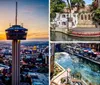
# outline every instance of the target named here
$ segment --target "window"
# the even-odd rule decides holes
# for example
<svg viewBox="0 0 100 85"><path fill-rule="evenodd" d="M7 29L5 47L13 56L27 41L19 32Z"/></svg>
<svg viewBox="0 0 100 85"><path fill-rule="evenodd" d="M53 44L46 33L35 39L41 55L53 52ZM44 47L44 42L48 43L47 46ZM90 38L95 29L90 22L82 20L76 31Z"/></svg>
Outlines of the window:
<svg viewBox="0 0 100 85"><path fill-rule="evenodd" d="M25 36L22 37L25 38L26 38L26 34Z"/></svg>
<svg viewBox="0 0 100 85"><path fill-rule="evenodd" d="M68 13L67 16L68 17L69 17Z"/></svg>
<svg viewBox="0 0 100 85"><path fill-rule="evenodd" d="M75 13L73 16L76 17Z"/></svg>
<svg viewBox="0 0 100 85"><path fill-rule="evenodd" d="M83 15L81 15L81 20L83 20Z"/></svg>
<svg viewBox="0 0 100 85"><path fill-rule="evenodd" d="M62 25L66 25L66 22L62 22Z"/></svg>
<svg viewBox="0 0 100 85"><path fill-rule="evenodd" d="M87 15L85 15L85 20L87 20Z"/></svg>
<svg viewBox="0 0 100 85"><path fill-rule="evenodd" d="M62 17L63 18L67 17L63 14Z"/></svg>
<svg viewBox="0 0 100 85"><path fill-rule="evenodd" d="M27 31L24 32L27 33Z"/></svg>
<svg viewBox="0 0 100 85"><path fill-rule="evenodd" d="M88 16L88 20L90 20L90 13Z"/></svg>
<svg viewBox="0 0 100 85"><path fill-rule="evenodd" d="M72 26L75 26L75 24L76 23L72 22Z"/></svg>

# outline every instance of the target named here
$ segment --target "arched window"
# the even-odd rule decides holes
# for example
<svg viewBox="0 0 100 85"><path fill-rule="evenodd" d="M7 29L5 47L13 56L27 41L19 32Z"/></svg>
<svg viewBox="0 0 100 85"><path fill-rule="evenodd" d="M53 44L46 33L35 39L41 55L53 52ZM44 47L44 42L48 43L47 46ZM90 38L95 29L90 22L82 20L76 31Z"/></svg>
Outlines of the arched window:
<svg viewBox="0 0 100 85"><path fill-rule="evenodd" d="M66 25L66 22L62 22L62 25Z"/></svg>
<svg viewBox="0 0 100 85"><path fill-rule="evenodd" d="M90 13L88 16L88 20L90 20Z"/></svg>
<svg viewBox="0 0 100 85"><path fill-rule="evenodd" d="M87 15L85 15L85 20L87 20Z"/></svg>
<svg viewBox="0 0 100 85"><path fill-rule="evenodd" d="M83 20L83 13L81 16L81 20Z"/></svg>
<svg viewBox="0 0 100 85"><path fill-rule="evenodd" d="M62 16L62 18L65 18L66 17L64 13Z"/></svg>

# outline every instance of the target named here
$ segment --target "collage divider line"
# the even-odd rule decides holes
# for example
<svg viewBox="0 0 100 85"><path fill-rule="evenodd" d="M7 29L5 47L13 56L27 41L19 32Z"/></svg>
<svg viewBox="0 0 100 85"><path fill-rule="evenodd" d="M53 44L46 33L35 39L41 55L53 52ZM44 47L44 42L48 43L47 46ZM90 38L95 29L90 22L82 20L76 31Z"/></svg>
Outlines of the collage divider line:
<svg viewBox="0 0 100 85"><path fill-rule="evenodd" d="M48 77L49 81L49 85L50 85L50 56L51 58L50 51L50 0L49 0L48 7L49 5L48 10L49 10L48 17L48 22L49 20L48 25L48 30L49 42L49 74L48 72L49 76L49 79Z"/></svg>

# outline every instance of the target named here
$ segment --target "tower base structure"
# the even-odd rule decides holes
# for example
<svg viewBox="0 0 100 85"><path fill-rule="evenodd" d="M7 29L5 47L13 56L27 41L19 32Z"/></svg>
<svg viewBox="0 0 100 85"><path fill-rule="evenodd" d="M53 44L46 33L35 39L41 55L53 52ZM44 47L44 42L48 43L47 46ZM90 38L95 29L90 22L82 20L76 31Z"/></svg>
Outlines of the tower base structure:
<svg viewBox="0 0 100 85"><path fill-rule="evenodd" d="M20 85L20 40L13 40L12 43L12 85Z"/></svg>

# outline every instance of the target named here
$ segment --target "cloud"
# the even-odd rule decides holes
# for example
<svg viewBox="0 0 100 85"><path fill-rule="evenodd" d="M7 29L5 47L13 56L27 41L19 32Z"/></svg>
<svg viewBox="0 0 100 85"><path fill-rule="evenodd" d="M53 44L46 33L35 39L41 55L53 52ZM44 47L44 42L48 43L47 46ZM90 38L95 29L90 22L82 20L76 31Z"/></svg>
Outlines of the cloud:
<svg viewBox="0 0 100 85"><path fill-rule="evenodd" d="M0 40L6 40L6 35L1 33L0 34Z"/></svg>
<svg viewBox="0 0 100 85"><path fill-rule="evenodd" d="M40 33L42 32L34 33L36 32L28 34L28 38L33 38L31 39L35 38L33 39L38 38L48 38L48 33L44 32Z"/></svg>
<svg viewBox="0 0 100 85"><path fill-rule="evenodd" d="M41 33L41 32L36 33L36 32L32 33L31 33L27 35L27 38L30 39L40 39L38 40L43 39L44 41L44 39L48 40L48 33L44 32ZM0 40L6 40L6 35L2 33L0 33Z"/></svg>

